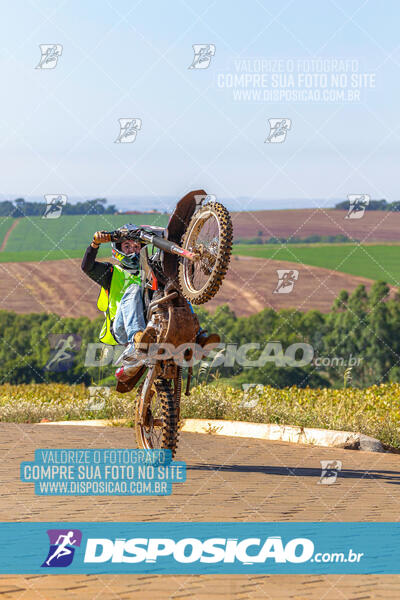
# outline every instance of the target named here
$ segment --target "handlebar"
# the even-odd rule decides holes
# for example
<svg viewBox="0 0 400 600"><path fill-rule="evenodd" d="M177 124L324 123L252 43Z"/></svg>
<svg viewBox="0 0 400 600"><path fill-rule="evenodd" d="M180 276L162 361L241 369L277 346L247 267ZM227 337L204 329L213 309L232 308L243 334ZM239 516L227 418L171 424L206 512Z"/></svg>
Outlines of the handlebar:
<svg viewBox="0 0 400 600"><path fill-rule="evenodd" d="M167 252L187 258L190 260L194 260L196 258L194 254L188 250L182 248L173 242L170 241L151 232L138 227L139 228L133 230L129 229L123 229L123 228L113 231L108 232L103 230L102 233L110 236L110 242L119 242L123 240L132 240L141 241L145 244L152 244L156 247Z"/></svg>

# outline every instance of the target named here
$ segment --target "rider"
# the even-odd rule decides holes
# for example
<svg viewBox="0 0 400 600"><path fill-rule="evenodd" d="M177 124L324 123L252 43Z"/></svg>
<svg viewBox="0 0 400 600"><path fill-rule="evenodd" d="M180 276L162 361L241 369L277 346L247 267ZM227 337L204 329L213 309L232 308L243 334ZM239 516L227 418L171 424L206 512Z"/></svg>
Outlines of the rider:
<svg viewBox="0 0 400 600"><path fill-rule="evenodd" d="M156 340L156 332L151 325L146 326L139 268L139 256L141 248L141 243L133 240L125 240L121 242L112 242L112 253L115 259L119 261L119 265L106 262L98 262L96 258L100 244L109 242L109 235L98 230L94 235L93 240L86 250L81 267L88 276L102 287L97 304L98 308L105 313L106 318L99 337L102 342L110 345L123 344L129 346L124 354L128 354L135 349L135 344L140 344L141 348ZM196 338L196 343L203 347L209 344L219 343L220 339L217 334L208 335L205 331L200 329ZM127 224L122 227L130 229L133 225Z"/></svg>

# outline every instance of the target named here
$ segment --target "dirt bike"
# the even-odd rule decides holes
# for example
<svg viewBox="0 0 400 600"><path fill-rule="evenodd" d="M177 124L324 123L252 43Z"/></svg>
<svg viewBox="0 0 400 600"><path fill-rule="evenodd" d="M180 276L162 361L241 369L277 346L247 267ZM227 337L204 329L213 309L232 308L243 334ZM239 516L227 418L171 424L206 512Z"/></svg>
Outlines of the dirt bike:
<svg viewBox="0 0 400 600"><path fill-rule="evenodd" d="M136 436L139 447L147 449L166 448L175 453L178 441L183 366L172 354L165 357L165 352L156 349L161 345L176 348L188 347L184 352L184 362L190 363L199 326L198 320L189 303L197 305L203 304L215 296L221 285L227 271L232 249L232 224L230 214L223 205L210 199L204 190L191 191L179 201L165 229L157 227L143 226L128 230L121 229L109 233L112 242L127 239L140 240L144 245L140 253L140 264L142 276L143 297L148 326L154 327L157 335L155 355L150 353L143 360L139 370L128 362L122 364L121 370L117 370L116 376L125 376L117 384L117 391L124 393L130 391L144 375L144 382L139 386L135 415ZM189 366L185 394L189 394L192 367ZM151 256L148 251L149 244L157 250ZM126 381L131 369L136 374Z"/></svg>

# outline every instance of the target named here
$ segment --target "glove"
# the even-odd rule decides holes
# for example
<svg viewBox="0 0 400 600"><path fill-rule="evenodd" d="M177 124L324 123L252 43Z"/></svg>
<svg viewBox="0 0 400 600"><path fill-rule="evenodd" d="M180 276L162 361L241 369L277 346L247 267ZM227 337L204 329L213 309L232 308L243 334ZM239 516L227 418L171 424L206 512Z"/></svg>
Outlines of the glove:
<svg viewBox="0 0 400 600"><path fill-rule="evenodd" d="M101 231L96 231L93 237L93 243L97 245L99 245L102 243L110 242L111 240L111 236Z"/></svg>

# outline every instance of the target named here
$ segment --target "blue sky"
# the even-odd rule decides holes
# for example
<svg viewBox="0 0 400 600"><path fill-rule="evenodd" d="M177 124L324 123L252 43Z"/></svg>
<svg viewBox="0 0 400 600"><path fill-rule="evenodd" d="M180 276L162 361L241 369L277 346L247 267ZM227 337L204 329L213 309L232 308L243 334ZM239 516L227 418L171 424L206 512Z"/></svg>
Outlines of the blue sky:
<svg viewBox="0 0 400 600"><path fill-rule="evenodd" d="M399 3L355 0L273 2L269 1L149 1L49 2L15 2L3 6L0 61L3 82L1 98L0 131L1 196L34 198L50 193L64 193L73 198L98 196L129 203L129 198L146 197L148 204L162 203L162 197L180 197L189 190L202 187L221 198L229 198L231 208L310 206L321 200L328 206L352 193L369 193L372 198L400 199L398 179L399 146L398 117L400 53L398 39ZM218 88L218 74L235 73L235 61L256 58L267 60L357 59L359 72L375 75L375 88L361 89L359 102L234 101L231 90ZM60 43L64 48L55 70L34 69L40 58L39 44ZM143 122L134 144L115 144L119 129L118 118L137 117ZM284 144L263 143L269 132L268 118L287 117L293 122ZM192 43L215 43L216 51L208 69L188 69L193 57Z"/></svg>

